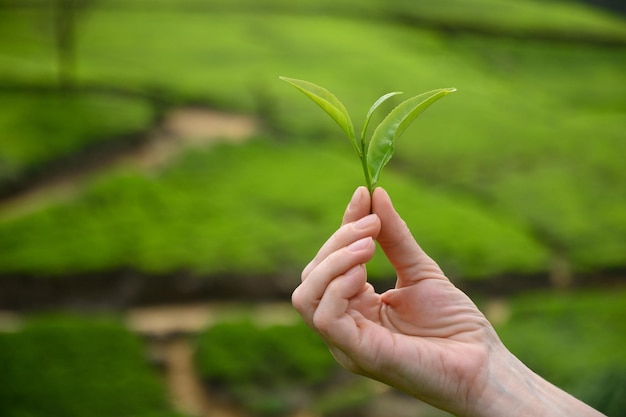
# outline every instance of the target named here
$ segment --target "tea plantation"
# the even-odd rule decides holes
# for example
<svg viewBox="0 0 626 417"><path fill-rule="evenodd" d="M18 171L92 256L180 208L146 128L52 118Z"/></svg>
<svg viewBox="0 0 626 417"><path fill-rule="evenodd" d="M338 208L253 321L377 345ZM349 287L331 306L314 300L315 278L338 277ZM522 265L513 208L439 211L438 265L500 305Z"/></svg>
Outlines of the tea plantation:
<svg viewBox="0 0 626 417"><path fill-rule="evenodd" d="M613 417L624 416L626 361L619 348L625 344L626 198L626 17L576 1L441 0L437 2L365 0L315 1L83 0L75 10L64 8L69 2L0 0L0 309L25 316L24 326L0 336L0 415L5 416L177 416L158 371L148 365L145 341L130 333L119 318L135 299L108 300L67 313L59 295L89 287L94 276L113 280L127 272L162 285L186 276L193 285L228 290L212 293L202 301L285 299L298 283L301 269L338 225L351 193L363 182L359 160L336 124L308 100L278 79L281 75L309 80L329 88L347 106L358 131L369 106L386 91L405 91L376 113L371 128L400 100L434 88L457 87L457 92L426 111L398 141L394 158L379 180L420 243L454 281L486 310L495 297L503 297L508 312L496 328L506 344L536 371ZM378 389L339 370L324 345L304 325L263 327L244 319L216 324L190 337L195 352L194 365L205 389L244 415L291 415L304 409L316 415L369 415ZM209 109L248 117L258 127L250 137L238 141L175 137L163 121L176 109ZM164 163L148 168L124 156L166 137L175 144ZM382 287L394 282L394 272L379 252L367 268L371 280ZM44 298L53 311L26 311L28 294ZM103 305L111 315L92 314Z"/></svg>

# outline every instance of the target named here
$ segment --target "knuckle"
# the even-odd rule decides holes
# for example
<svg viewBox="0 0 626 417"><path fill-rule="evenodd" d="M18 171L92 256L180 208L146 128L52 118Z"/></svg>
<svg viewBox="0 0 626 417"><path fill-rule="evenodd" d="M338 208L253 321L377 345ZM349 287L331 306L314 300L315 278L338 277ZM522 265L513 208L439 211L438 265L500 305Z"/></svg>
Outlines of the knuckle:
<svg viewBox="0 0 626 417"><path fill-rule="evenodd" d="M329 327L329 322L328 315L322 311L318 309L313 315L312 322L316 330L323 336L327 336L328 331Z"/></svg>

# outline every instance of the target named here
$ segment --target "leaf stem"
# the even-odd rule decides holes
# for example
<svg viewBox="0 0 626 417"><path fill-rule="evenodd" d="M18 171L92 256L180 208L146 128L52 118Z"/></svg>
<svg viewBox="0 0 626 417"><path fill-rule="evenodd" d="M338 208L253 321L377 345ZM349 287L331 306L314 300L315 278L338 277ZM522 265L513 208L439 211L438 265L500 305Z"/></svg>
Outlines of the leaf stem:
<svg viewBox="0 0 626 417"><path fill-rule="evenodd" d="M367 161L367 148L365 138L361 136L361 141L360 143L361 147L361 151L359 154L361 161L366 185L371 195L373 192L373 187Z"/></svg>

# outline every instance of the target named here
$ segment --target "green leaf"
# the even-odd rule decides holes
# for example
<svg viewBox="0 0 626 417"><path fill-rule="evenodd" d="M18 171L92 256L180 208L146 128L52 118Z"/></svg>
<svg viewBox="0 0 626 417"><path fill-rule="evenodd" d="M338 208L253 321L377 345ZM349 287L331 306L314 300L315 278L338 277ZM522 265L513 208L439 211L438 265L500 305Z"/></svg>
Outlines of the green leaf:
<svg viewBox="0 0 626 417"><path fill-rule="evenodd" d="M373 114L376 109L382 104L390 98L396 95L403 94L402 92L391 92L382 96L372 105L367 114L361 135L361 139L364 140L368 125Z"/></svg>
<svg viewBox="0 0 626 417"><path fill-rule="evenodd" d="M415 119L427 108L434 102L448 94L457 90L453 88L445 88L427 92L411 98L403 102L390 112L374 131L367 152L367 164L371 178L371 189L373 190L378 180L383 167L387 164L393 155L395 142Z"/></svg>
<svg viewBox="0 0 626 417"><path fill-rule="evenodd" d="M326 89L308 81L301 80L279 76L280 79L290 84L303 93L322 108L341 128L346 134L356 149L358 154L361 155L361 149L356 140L354 130L353 124L347 111L343 104L330 92Z"/></svg>

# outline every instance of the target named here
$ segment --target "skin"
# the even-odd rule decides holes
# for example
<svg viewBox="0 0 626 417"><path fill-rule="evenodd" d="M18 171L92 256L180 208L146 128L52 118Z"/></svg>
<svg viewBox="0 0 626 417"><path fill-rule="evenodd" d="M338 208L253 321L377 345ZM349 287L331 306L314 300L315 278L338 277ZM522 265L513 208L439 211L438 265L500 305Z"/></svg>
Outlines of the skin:
<svg viewBox="0 0 626 417"><path fill-rule="evenodd" d="M603 416L596 411L536 375L506 349L490 323L469 298L452 284L438 266L419 246L404 222L395 210L385 189L377 188L371 197L366 187L358 187L345 212L341 227L332 235L302 272L302 282L293 293L292 302L308 326L317 331L326 342L337 361L348 370L389 384L437 407L459 416ZM397 272L396 287L379 295L367 281L365 263L373 257L376 240Z"/></svg>

